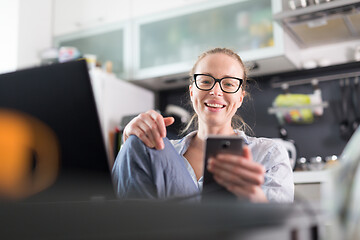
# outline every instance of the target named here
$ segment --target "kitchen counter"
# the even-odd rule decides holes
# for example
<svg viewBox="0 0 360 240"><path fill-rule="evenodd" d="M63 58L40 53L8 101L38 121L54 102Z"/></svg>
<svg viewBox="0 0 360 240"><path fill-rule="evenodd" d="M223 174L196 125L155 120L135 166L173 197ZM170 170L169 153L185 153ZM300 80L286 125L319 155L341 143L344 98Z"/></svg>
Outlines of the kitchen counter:
<svg viewBox="0 0 360 240"><path fill-rule="evenodd" d="M295 202L301 202L305 201L315 203L322 203L329 189L328 188L330 183L331 177L331 170L322 170L318 171L294 171L295 195Z"/></svg>
<svg viewBox="0 0 360 240"><path fill-rule="evenodd" d="M330 171L328 170L322 170L318 171L295 171L294 174L294 183L297 184L316 183L320 183L327 182L329 179L330 175Z"/></svg>

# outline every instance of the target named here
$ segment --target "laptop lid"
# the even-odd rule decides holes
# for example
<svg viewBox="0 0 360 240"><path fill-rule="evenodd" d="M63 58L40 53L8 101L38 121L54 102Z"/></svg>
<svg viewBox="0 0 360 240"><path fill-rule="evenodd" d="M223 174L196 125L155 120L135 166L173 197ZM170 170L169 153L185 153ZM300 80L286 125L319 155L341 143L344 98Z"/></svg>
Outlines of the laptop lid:
<svg viewBox="0 0 360 240"><path fill-rule="evenodd" d="M82 60L33 68L0 75L0 170L0 198L20 199L50 201L65 201L114 198L114 194L108 160L87 67L86 62Z"/></svg>

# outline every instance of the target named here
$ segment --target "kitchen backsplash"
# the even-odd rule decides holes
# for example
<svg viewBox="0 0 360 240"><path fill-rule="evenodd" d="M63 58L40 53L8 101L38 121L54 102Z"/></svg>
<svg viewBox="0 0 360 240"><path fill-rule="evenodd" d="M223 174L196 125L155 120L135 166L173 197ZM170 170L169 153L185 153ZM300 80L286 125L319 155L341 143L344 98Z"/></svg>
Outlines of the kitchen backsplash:
<svg viewBox="0 0 360 240"><path fill-rule="evenodd" d="M297 147L297 158L304 157L309 159L318 155L324 159L328 156L335 155L340 155L346 144L348 137L344 132L344 122L348 131L351 131L351 125L356 119L356 115L353 111L354 107L360 112L359 105L352 107L350 97L357 78L349 78L348 80L340 79L319 82L318 86L320 88L323 101L329 104L324 109L323 115L319 117L315 116L312 123L294 124L285 123L283 127L287 132L288 138L294 140ZM251 99L245 101L239 112L252 129L255 136L261 137L280 138L279 128L281 127L278 120L274 114L269 114L268 109L272 107L272 103L279 94L285 93L281 88L272 88L274 81L286 81L299 80L307 78L313 78L342 73L352 73L360 70L360 62L308 70L289 72L276 75L258 77L252 81L250 91ZM189 105L188 88L177 89L164 91L159 92L157 107L164 113L167 105L172 104L183 107L189 111L193 108ZM306 84L302 85L294 86L289 87L288 92L294 94L314 94L314 89L311 84ZM342 113L343 109L341 107L344 93L340 83L349 83L347 101L347 117ZM175 137L182 125L180 121L168 130L170 137ZM357 95L360 99L360 91Z"/></svg>

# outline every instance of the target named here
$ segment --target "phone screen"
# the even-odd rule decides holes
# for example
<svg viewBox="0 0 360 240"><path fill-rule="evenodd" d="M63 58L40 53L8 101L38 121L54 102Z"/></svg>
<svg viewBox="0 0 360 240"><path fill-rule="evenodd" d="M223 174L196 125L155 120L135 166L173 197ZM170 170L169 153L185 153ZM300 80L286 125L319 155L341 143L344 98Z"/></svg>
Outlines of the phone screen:
<svg viewBox="0 0 360 240"><path fill-rule="evenodd" d="M209 136L206 141L204 165L204 176L202 198L204 200L208 199L221 198L232 199L236 199L235 195L230 192L225 188L217 183L213 177L212 173L207 170L207 164L209 157L214 156L219 153L226 153L238 155L241 155L243 151L243 147L244 141L242 137L238 136L224 136L216 135L214 136Z"/></svg>

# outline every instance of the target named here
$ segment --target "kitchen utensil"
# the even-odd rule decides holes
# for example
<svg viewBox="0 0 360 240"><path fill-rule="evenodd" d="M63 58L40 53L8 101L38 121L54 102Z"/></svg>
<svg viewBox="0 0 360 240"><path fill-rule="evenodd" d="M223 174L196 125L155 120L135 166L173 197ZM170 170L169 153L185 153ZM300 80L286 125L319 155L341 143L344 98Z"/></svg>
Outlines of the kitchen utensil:
<svg viewBox="0 0 360 240"><path fill-rule="evenodd" d="M318 156L314 157L311 157L310 160L310 164L308 165L309 169L309 170L314 171L319 171L323 169L325 164L322 159L322 157Z"/></svg>
<svg viewBox="0 0 360 240"><path fill-rule="evenodd" d="M310 94L309 96L311 100L311 104L314 105L318 105L320 106L312 109L314 115L318 117L322 116L324 112L324 108L321 106L323 102L322 97L322 93L320 87L319 88L319 83L317 79L313 79L311 82L312 86L314 90L313 94Z"/></svg>
<svg viewBox="0 0 360 240"><path fill-rule="evenodd" d="M353 111L355 119L354 120L352 123L351 128L352 126L352 133L356 131L356 130L360 124L360 98L359 77L357 77L354 79L354 83L352 88L351 89L351 104Z"/></svg>
<svg viewBox="0 0 360 240"><path fill-rule="evenodd" d="M349 79L345 79L347 80L342 80L340 81L341 99L340 105L341 113L341 119L342 119L339 126L340 133L340 137L345 140L347 141L350 139L351 135L351 127L349 121L349 94L350 94L349 89Z"/></svg>
<svg viewBox="0 0 360 240"><path fill-rule="evenodd" d="M308 167L308 162L306 158L304 157L299 157L301 158L297 159L296 164L296 170L302 171L306 171L309 170Z"/></svg>
<svg viewBox="0 0 360 240"><path fill-rule="evenodd" d="M285 139L278 138L274 138L272 139L284 146L288 153L291 166L293 170L295 169L297 153L297 149L294 141L289 139L285 140Z"/></svg>
<svg viewBox="0 0 360 240"><path fill-rule="evenodd" d="M325 164L324 168L329 168L334 166L334 163L335 165L338 161L338 156L336 155L333 155L325 157Z"/></svg>
<svg viewBox="0 0 360 240"><path fill-rule="evenodd" d="M310 2L312 1L308 0L290 0L288 1L289 7L293 10L294 10L298 8L308 7L306 6L310 5Z"/></svg>
<svg viewBox="0 0 360 240"><path fill-rule="evenodd" d="M314 1L316 5L329 2L332 0L314 0Z"/></svg>

